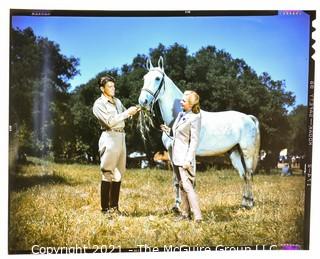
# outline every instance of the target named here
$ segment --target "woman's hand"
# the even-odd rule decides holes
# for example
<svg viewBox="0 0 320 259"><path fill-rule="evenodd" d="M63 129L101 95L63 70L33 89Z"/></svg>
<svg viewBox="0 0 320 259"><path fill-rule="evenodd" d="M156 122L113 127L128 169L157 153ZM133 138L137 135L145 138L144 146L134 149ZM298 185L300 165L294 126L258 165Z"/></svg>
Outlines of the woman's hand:
<svg viewBox="0 0 320 259"><path fill-rule="evenodd" d="M182 167L184 167L182 168L189 171L193 168L191 168L191 163L190 162L186 162Z"/></svg>
<svg viewBox="0 0 320 259"><path fill-rule="evenodd" d="M171 128L164 124L162 124L161 123L160 128L162 131L167 133L168 135L170 132Z"/></svg>

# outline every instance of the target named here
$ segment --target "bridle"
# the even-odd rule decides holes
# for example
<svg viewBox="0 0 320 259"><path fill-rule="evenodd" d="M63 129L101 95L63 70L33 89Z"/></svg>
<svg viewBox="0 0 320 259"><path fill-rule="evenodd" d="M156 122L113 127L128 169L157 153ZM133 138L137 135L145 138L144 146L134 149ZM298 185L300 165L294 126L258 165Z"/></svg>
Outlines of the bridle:
<svg viewBox="0 0 320 259"><path fill-rule="evenodd" d="M161 72L162 76L162 78L158 88L154 93L148 89L146 88L142 88L141 91L143 91L143 90L150 94L153 98L151 102L151 110L153 114L153 107L156 102L157 102L160 92L163 86L165 90L165 73L161 71L158 72Z"/></svg>

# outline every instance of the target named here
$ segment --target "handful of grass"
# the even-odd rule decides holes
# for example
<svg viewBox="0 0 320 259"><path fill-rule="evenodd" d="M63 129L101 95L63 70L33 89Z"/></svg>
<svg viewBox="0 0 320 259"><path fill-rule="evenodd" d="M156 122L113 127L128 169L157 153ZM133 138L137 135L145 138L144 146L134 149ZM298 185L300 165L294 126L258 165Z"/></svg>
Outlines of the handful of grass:
<svg viewBox="0 0 320 259"><path fill-rule="evenodd" d="M143 139L144 143L146 142L147 138L150 138L149 133L151 128L154 127L153 118L151 111L150 111L146 108L142 106L138 106L140 109L138 117L138 127Z"/></svg>

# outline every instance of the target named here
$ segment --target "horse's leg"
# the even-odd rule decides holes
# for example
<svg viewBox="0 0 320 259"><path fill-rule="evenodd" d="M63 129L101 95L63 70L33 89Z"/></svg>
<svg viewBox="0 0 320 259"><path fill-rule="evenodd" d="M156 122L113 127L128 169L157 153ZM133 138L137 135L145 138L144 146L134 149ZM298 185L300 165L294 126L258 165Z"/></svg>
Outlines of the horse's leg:
<svg viewBox="0 0 320 259"><path fill-rule="evenodd" d="M239 143L240 151L242 159L245 169L245 173L244 177L245 183L243 195L243 200L242 205L247 208L252 208L254 205L254 201L252 189L252 183L254 170L255 170L258 163L260 146L260 139L259 122L254 116L250 116L253 121L254 121L254 125L247 124L244 128L243 134L241 139Z"/></svg>
<svg viewBox="0 0 320 259"><path fill-rule="evenodd" d="M173 185L175 192L175 202L172 208L172 211L176 213L180 213L181 196L179 184L179 180L177 178L176 174L173 169L173 165L170 166L172 166L173 178ZM172 161L172 148L170 148L169 147L168 152L170 158L170 161Z"/></svg>
<svg viewBox="0 0 320 259"><path fill-rule="evenodd" d="M243 161L244 159L240 153L238 148L234 148L233 150L229 151L230 157L232 164L238 172L241 178L245 179L244 180L243 194L242 201L241 205L246 208L252 208L253 206L253 199L250 173L248 173L245 161Z"/></svg>
<svg viewBox="0 0 320 259"><path fill-rule="evenodd" d="M242 156L243 162L245 166L245 173L244 177L245 183L244 187L243 194L242 206L249 209L253 207L254 205L254 201L252 187L253 172L254 160L254 152L250 152L250 150L248 149L242 149Z"/></svg>
<svg viewBox="0 0 320 259"><path fill-rule="evenodd" d="M163 144L166 148L168 152L169 158L169 163L171 163L171 166L173 174L173 186L175 193L175 202L172 208L172 211L176 213L180 213L181 196L180 193L179 182L174 171L173 172L172 155L172 139L169 138L167 134L163 133L162 136L162 140Z"/></svg>
<svg viewBox="0 0 320 259"><path fill-rule="evenodd" d="M253 208L254 204L254 201L252 189L252 170L248 171L246 171L245 178L244 176L245 182L245 184L243 194L242 206L249 209Z"/></svg>
<svg viewBox="0 0 320 259"><path fill-rule="evenodd" d="M234 167L238 172L241 178L244 178L245 172L245 170L243 164L241 160L241 156L239 152L238 148L233 148L230 152L229 150L229 155L231 162Z"/></svg>

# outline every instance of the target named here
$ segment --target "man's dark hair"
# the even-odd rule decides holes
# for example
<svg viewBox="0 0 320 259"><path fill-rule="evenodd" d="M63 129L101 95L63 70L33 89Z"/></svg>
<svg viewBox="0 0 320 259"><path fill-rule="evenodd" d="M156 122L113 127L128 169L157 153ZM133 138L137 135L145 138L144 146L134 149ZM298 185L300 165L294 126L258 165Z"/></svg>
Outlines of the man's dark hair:
<svg viewBox="0 0 320 259"><path fill-rule="evenodd" d="M99 87L100 87L104 86L107 82L112 81L110 82L115 82L115 78L110 75L104 75L106 76L102 76L99 80Z"/></svg>

